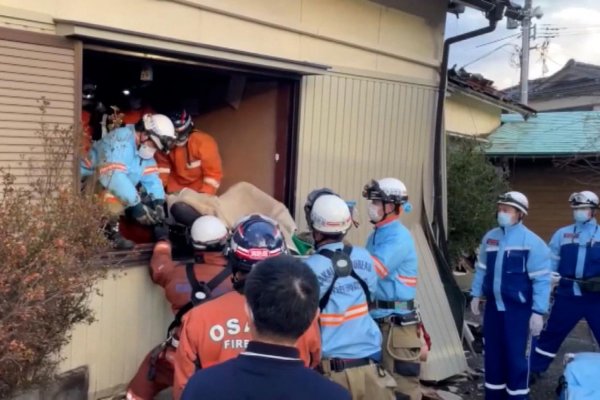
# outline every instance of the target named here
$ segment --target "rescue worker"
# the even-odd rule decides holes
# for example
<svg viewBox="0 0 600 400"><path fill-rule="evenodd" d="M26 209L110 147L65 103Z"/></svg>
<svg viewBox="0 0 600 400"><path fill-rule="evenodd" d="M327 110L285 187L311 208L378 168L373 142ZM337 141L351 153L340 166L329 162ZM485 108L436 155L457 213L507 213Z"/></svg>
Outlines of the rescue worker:
<svg viewBox="0 0 600 400"><path fill-rule="evenodd" d="M531 370L536 375L547 370L554 359L564 339L581 319L585 318L595 337L597 342L600 342L600 288L589 285L589 280L595 278L600 280L600 234L595 216L596 210L599 206L599 197L591 191L583 191L578 193L573 193L569 198L570 205L573 210L573 219L575 223L559 229L553 236L550 242L550 247L552 254L552 263L553 279L558 285L554 295L554 301L548 322L539 339L532 355Z"/></svg>
<svg viewBox="0 0 600 400"><path fill-rule="evenodd" d="M367 241L366 247L373 257L378 278L377 290L372 307L371 315L379 325L383 335L382 354L383 366L392 373L396 381L396 399L418 400L422 398L419 378L420 374L421 332L419 327L420 321L414 302L417 284L418 266L415 244L409 230L398 220L407 207L408 197L406 186L399 180L394 178L384 178L377 181L371 180L364 188L362 195L369 201L368 210L370 221L375 226Z"/></svg>
<svg viewBox="0 0 600 400"><path fill-rule="evenodd" d="M232 279L234 291L194 308L184 317L180 340L174 363L175 371L173 395L176 400L180 398L184 387L189 379L197 369L203 369L233 358L243 352L251 339L248 316L245 310L244 288L245 278L255 264L264 259L287 253L283 237L276 223L268 218L255 213L240 220L233 229L228 252L229 262L233 275ZM316 317L314 323L301 337L296 344L305 365L315 366L320 360L320 340Z"/></svg>
<svg viewBox="0 0 600 400"><path fill-rule="evenodd" d="M246 350L235 358L207 369L198 371L187 384L183 396L184 400L208 399L215 400L249 399L272 400L350 400L350 394L340 386L330 381L305 367L298 351L294 346L303 333L310 327L317 314L319 287L317 279L309 268L300 259L287 255L281 255L258 262L246 280L245 287L246 306L252 338Z"/></svg>
<svg viewBox="0 0 600 400"><path fill-rule="evenodd" d="M500 196L497 202L497 219L499 227L490 230L483 238L471 291L472 295L471 307L473 314L478 315L482 295L487 299L483 321L485 361L485 396L487 400L504 399L529 399L529 366L532 338L539 335L543 326L543 315L548 311L550 288L550 251L542 239L524 226L523 219L528 213L529 203L525 195L519 192L511 191Z"/></svg>
<svg viewBox="0 0 600 400"><path fill-rule="evenodd" d="M319 299L321 336L323 352L320 370L327 377L350 391L353 400L363 400L394 399L395 382L377 363L381 349L381 333L376 323L369 315L369 304L377 288L377 276L373 259L365 248L344 244L343 240L352 224L351 212L345 201L327 189L314 190L308 197L305 206L307 221L314 240L316 253L308 257L305 262L317 276L320 289Z"/></svg>
<svg viewBox="0 0 600 400"><path fill-rule="evenodd" d="M151 400L161 391L173 385L174 376L173 361L178 341L181 318L195 304L219 296L232 290L231 271L223 254L223 250L228 238L228 230L222 221L213 216L203 216L194 222L191 231L191 238L194 251L195 262L186 264L173 261L171 243L163 236L155 245L150 265L150 273L152 281L163 288L167 299L176 318L169 328L169 339L155 348L146 356L128 387L127 400Z"/></svg>
<svg viewBox="0 0 600 400"><path fill-rule="evenodd" d="M114 242L115 248L128 249L133 247L133 242L123 238L118 231L118 218L123 214L143 225L153 226L162 222L165 216L164 206L165 193L159 177L154 155L157 149L167 153L175 138L174 129L170 119L163 115L154 115L146 114L137 124L115 129L109 133L93 146L96 164L91 165L92 170L97 167L99 172L99 182L103 190L102 199L106 206L111 219L106 228L108 238ZM81 165L82 174L91 167L82 160ZM138 192L137 184L139 183L144 192ZM146 199L142 201L142 193Z"/></svg>
<svg viewBox="0 0 600 400"><path fill-rule="evenodd" d="M158 153L157 158L161 178L168 194L176 194L185 188L193 190L198 193L215 194L220 186L223 175L221 159L217 143L210 135L195 128L191 116L184 110L169 114L174 125L177 137L174 149L167 155ZM175 202L169 210L176 221L187 226L200 215L195 209L183 201Z"/></svg>

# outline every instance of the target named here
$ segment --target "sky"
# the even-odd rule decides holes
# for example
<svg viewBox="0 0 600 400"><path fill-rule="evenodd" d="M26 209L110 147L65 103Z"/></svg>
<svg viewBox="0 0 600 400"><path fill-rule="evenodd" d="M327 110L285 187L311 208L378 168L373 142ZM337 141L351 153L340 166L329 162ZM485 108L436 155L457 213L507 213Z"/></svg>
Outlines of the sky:
<svg viewBox="0 0 600 400"><path fill-rule="evenodd" d="M540 6L544 14L542 18L533 20L533 24L537 24L537 40L532 40L532 47L537 45L540 49L530 51L530 79L550 75L562 68L569 59L600 65L600 0L533 0L533 7ZM451 45L449 66L465 67L468 72L479 73L494 81L497 88L504 88L517 84L519 80L518 54L521 44L520 29L507 30L505 20L499 23L495 32ZM488 23L483 13L468 9L457 19L455 15L448 14L446 26L446 38L484 26ZM541 50L545 40L542 36L555 35L557 32L559 37L549 38L545 51ZM524 0L513 0L514 3L523 4ZM509 35L515 35L513 38L504 39ZM543 58L546 62L544 68Z"/></svg>

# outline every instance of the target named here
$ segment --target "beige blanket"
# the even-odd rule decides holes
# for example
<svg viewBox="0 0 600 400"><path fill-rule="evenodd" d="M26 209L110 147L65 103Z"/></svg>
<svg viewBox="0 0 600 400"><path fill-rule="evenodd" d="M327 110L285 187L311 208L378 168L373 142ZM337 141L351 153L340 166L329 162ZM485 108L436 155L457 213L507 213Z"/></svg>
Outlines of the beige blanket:
<svg viewBox="0 0 600 400"><path fill-rule="evenodd" d="M291 238L297 227L295 222L285 205L248 182L241 182L232 186L220 196L213 196L196 192L190 189L183 189L178 195L168 195L167 200L169 207L176 202L184 202L195 208L198 212L204 215L213 215L218 217L226 223L230 229L241 218L250 214L262 214L277 221L286 241L289 250L298 251Z"/></svg>

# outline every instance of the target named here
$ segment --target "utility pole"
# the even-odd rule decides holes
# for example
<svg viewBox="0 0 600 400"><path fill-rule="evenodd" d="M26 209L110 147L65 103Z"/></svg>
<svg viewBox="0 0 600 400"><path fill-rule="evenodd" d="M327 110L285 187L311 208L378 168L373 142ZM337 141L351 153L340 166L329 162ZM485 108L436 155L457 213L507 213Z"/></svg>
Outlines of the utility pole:
<svg viewBox="0 0 600 400"><path fill-rule="evenodd" d="M524 18L522 21L522 37L521 60L520 64L521 69L520 88L521 95L520 96L520 100L522 104L528 104L528 83L529 75L530 53L530 38L532 14L532 0L525 0L524 9Z"/></svg>

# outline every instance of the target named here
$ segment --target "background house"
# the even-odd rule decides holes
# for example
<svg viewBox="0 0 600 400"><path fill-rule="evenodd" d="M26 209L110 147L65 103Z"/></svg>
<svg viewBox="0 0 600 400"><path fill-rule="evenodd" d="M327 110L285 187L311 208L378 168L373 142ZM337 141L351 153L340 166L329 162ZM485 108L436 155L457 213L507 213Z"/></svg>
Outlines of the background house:
<svg viewBox="0 0 600 400"><path fill-rule="evenodd" d="M501 125L501 117L503 113L516 113L528 118L537 111L533 108L513 100L505 93L496 89L491 81L486 79L480 74L470 73L462 69L458 70L452 69L448 71L448 84L445 108L445 128L448 136L484 138Z"/></svg>
<svg viewBox="0 0 600 400"><path fill-rule="evenodd" d="M561 112L541 113L525 122L522 117L515 115L503 115L502 120L503 124L489 138L490 146L485 150L490 159L507 173L512 188L526 194L530 202L530 212L526 222L527 226L547 241L559 227L572 223L572 213L567 201L570 194L577 191L588 190L600 193L600 171L598 155L600 151L600 111L588 111L584 112Z"/></svg>
<svg viewBox="0 0 600 400"><path fill-rule="evenodd" d="M587 111L600 110L600 66L580 62L570 59L562 69L550 76L529 81L529 105L541 112L558 111ZM505 90L510 97L515 99L519 99L519 87L515 86Z"/></svg>

